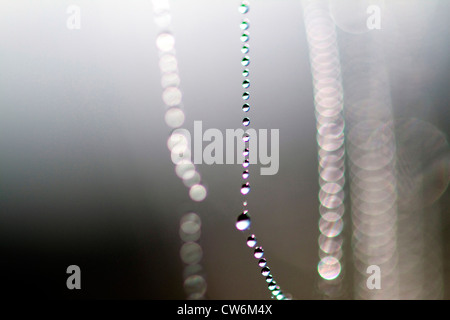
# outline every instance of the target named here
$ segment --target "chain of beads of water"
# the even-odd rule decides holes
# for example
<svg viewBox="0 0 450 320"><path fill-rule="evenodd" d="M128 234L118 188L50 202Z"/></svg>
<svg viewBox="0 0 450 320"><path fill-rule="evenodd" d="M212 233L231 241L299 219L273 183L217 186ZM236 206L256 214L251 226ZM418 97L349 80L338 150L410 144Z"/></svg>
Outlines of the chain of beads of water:
<svg viewBox="0 0 450 320"><path fill-rule="evenodd" d="M167 145L171 153L171 159L175 166L175 171L177 175L189 189L189 195L193 202L203 202L207 195L207 190L201 182L201 177L195 166L190 159L191 155L188 139L187 130L182 128L185 118L185 114L183 110L182 93L180 89L180 78L177 66L177 57L175 51L175 38L171 31L171 14L169 0L152 0L154 18L158 33L156 44L159 55L159 65L161 73L161 83L163 90L162 99L166 107L165 122L169 128L174 129L168 139ZM205 299L207 287L206 279L203 272L202 261L203 250L200 243L202 221L198 213L190 211L182 215L180 219L179 234L182 245L180 249L180 256L184 266L183 271L183 286L189 300Z"/></svg>
<svg viewBox="0 0 450 320"><path fill-rule="evenodd" d="M258 266L261 267L260 273L266 280L268 288L272 295L272 298L279 300L288 300L290 295L285 295L273 277L271 270L264 255L264 250L262 246L257 246L258 243L255 234L250 234L247 239L247 247L254 248L253 255L258 261ZM241 52L245 55L240 62L244 68L242 74L244 78L242 85L243 89L248 89L250 86L249 74L250 74L248 67L250 63L250 58L247 54L249 53L249 47L248 43L250 39L249 32L250 25L249 20L245 17L249 10L249 1L243 1L239 7L239 11L244 17L240 24L241 34L240 39L242 43ZM240 190L241 194L245 196L250 192L250 184L247 180L249 177L249 164L250 166L249 156L250 152L249 147L250 135L245 132L242 138L244 143L244 149L243 154L244 158L243 165L244 170L242 174L244 181ZM245 231L249 229L251 224L251 220L247 208L247 200L243 200L244 211L237 217L236 228L241 231ZM242 123L244 127L250 126L250 120L247 114L250 110L250 104L246 102L250 99L250 92L244 91L242 95L243 102L242 110L245 114Z"/></svg>

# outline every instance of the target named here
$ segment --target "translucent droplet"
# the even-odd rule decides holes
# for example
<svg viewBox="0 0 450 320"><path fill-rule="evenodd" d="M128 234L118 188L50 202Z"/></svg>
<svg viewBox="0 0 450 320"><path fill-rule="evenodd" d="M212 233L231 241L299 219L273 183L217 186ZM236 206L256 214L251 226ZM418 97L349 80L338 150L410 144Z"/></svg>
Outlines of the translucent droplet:
<svg viewBox="0 0 450 320"><path fill-rule="evenodd" d="M244 160L243 164L242 164L244 168L250 167L249 166L249 160L247 159L245 160Z"/></svg>
<svg viewBox="0 0 450 320"><path fill-rule="evenodd" d="M247 204L247 201L244 201L243 204L243 206L247 206L248 202Z"/></svg>
<svg viewBox="0 0 450 320"><path fill-rule="evenodd" d="M258 259L262 258L264 254L264 251L262 247L257 247L256 249L255 247L254 253L254 257Z"/></svg>
<svg viewBox="0 0 450 320"><path fill-rule="evenodd" d="M249 148L245 148L243 152L243 156L245 157L249 155Z"/></svg>
<svg viewBox="0 0 450 320"><path fill-rule="evenodd" d="M263 258L259 260L258 265L261 267L265 267L267 264L267 262L265 258Z"/></svg>
<svg viewBox="0 0 450 320"><path fill-rule="evenodd" d="M246 80L243 81L242 86L242 87L246 89L247 88L250 86L250 81L246 79Z"/></svg>
<svg viewBox="0 0 450 320"><path fill-rule="evenodd" d="M247 213L243 213L238 216L236 224L236 228L241 231L246 230L250 227L251 221L251 220L248 214Z"/></svg>
<svg viewBox="0 0 450 320"><path fill-rule="evenodd" d="M277 281L272 280L274 281L269 282L268 287L268 289L272 291L273 290L275 289L277 285L276 282Z"/></svg>
<svg viewBox="0 0 450 320"><path fill-rule="evenodd" d="M249 176L249 171L247 170L245 170L242 175L243 180L244 179L247 179Z"/></svg>
<svg viewBox="0 0 450 320"><path fill-rule="evenodd" d="M269 283L273 282L273 276L269 274L270 275L266 276L266 282Z"/></svg>
<svg viewBox="0 0 450 320"><path fill-rule="evenodd" d="M249 51L249 47L246 45L244 45L241 49L241 51L243 54L247 54Z"/></svg>
<svg viewBox="0 0 450 320"><path fill-rule="evenodd" d="M247 33L243 33L240 38L241 41L244 42L250 41L249 40L249 34Z"/></svg>
<svg viewBox="0 0 450 320"><path fill-rule="evenodd" d="M250 135L248 133L244 133L244 134L242 138L242 139L244 142L248 142L250 139Z"/></svg>
<svg viewBox="0 0 450 320"><path fill-rule="evenodd" d="M249 22L247 21L249 20L243 20L240 25L240 28L243 30L247 30L250 26Z"/></svg>
<svg viewBox="0 0 450 320"><path fill-rule="evenodd" d="M285 296L281 293L279 293L276 297L277 300L284 300L285 298Z"/></svg>
<svg viewBox="0 0 450 320"><path fill-rule="evenodd" d="M255 246L257 242L256 238L254 234L250 235L247 239L247 246L249 247L253 247Z"/></svg>
<svg viewBox="0 0 450 320"><path fill-rule="evenodd" d="M249 92L244 92L242 96L243 100L248 100L250 96Z"/></svg>
<svg viewBox="0 0 450 320"><path fill-rule="evenodd" d="M250 63L250 58L247 56L246 56L242 59L241 64L244 66L248 66Z"/></svg>
<svg viewBox="0 0 450 320"><path fill-rule="evenodd" d="M241 14L245 14L249 11L249 7L247 2L245 2L241 4L238 9Z"/></svg>
<svg viewBox="0 0 450 320"><path fill-rule="evenodd" d="M266 266L267 267L263 267L261 271L261 274L264 276L268 276L270 273L270 268Z"/></svg>
<svg viewBox="0 0 450 320"><path fill-rule="evenodd" d="M275 296L279 295L281 293L281 289L280 286L276 285L274 289L272 290L272 294Z"/></svg>
<svg viewBox="0 0 450 320"><path fill-rule="evenodd" d="M248 112L250 109L250 105L246 103L246 105L245 103L242 107L242 109L244 112Z"/></svg>
<svg viewBox="0 0 450 320"><path fill-rule="evenodd" d="M249 126L250 122L250 120L247 116L246 118L244 118L242 122L244 126Z"/></svg>
<svg viewBox="0 0 450 320"><path fill-rule="evenodd" d="M244 184L243 184L241 188L241 193L244 195L248 194L250 191L250 186L248 182Z"/></svg>
<svg viewBox="0 0 450 320"><path fill-rule="evenodd" d="M242 73L242 74L244 77L248 77L249 73L249 70L248 69L244 69Z"/></svg>

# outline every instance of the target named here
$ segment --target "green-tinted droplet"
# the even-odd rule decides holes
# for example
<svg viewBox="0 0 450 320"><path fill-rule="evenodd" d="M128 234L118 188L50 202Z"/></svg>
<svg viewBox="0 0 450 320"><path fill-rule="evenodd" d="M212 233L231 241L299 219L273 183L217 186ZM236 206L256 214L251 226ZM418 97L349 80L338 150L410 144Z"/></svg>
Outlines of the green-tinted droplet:
<svg viewBox="0 0 450 320"><path fill-rule="evenodd" d="M249 34L247 33L243 33L240 38L241 41L244 42L248 42L249 40Z"/></svg>
<svg viewBox="0 0 450 320"><path fill-rule="evenodd" d="M239 9L238 9L240 13L245 14L249 11L249 8L248 3L245 2L243 3L239 6Z"/></svg>
<svg viewBox="0 0 450 320"><path fill-rule="evenodd" d="M241 30L247 30L250 26L250 25L248 21L249 20L243 20L240 25Z"/></svg>

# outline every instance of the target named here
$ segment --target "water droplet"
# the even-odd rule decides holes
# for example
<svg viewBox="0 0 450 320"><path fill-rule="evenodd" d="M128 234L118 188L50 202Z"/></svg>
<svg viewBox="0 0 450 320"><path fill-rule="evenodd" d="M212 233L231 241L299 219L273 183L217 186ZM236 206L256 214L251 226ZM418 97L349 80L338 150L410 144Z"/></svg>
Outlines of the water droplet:
<svg viewBox="0 0 450 320"><path fill-rule="evenodd" d="M249 47L246 45L244 45L241 49L241 51L243 54L247 54L249 51Z"/></svg>
<svg viewBox="0 0 450 320"><path fill-rule="evenodd" d="M249 21L246 19L242 21L240 25L240 28L243 30L247 30L250 26Z"/></svg>
<svg viewBox="0 0 450 320"><path fill-rule="evenodd" d="M250 96L249 92L244 92L242 96L243 100L248 100Z"/></svg>
<svg viewBox="0 0 450 320"><path fill-rule="evenodd" d="M242 42L246 42L249 41L249 34L245 32L245 33L242 34L240 38L240 39Z"/></svg>
<svg viewBox="0 0 450 320"><path fill-rule="evenodd" d="M270 273L270 268L266 266L267 267L263 267L261 271L261 274L264 276L268 276Z"/></svg>
<svg viewBox="0 0 450 320"><path fill-rule="evenodd" d="M247 246L249 247L253 247L255 246L257 242L256 238L254 234L250 235L247 239Z"/></svg>
<svg viewBox="0 0 450 320"><path fill-rule="evenodd" d="M281 293L277 295L276 298L278 300L284 300L285 298L285 296Z"/></svg>
<svg viewBox="0 0 450 320"><path fill-rule="evenodd" d="M244 168L250 167L249 166L249 160L247 159L245 160L244 160L243 164L242 164Z"/></svg>
<svg viewBox="0 0 450 320"><path fill-rule="evenodd" d="M250 191L250 186L248 182L244 184L243 184L241 188L241 193L244 195L248 194Z"/></svg>
<svg viewBox="0 0 450 320"><path fill-rule="evenodd" d="M244 77L248 77L249 73L249 70L248 69L244 69L242 73L242 74Z"/></svg>
<svg viewBox="0 0 450 320"><path fill-rule="evenodd" d="M244 126L248 126L250 124L250 120L247 116L246 118L244 118L242 122Z"/></svg>
<svg viewBox="0 0 450 320"><path fill-rule="evenodd" d="M273 282L273 276L269 274L270 275L266 276L266 282L269 283Z"/></svg>
<svg viewBox="0 0 450 320"><path fill-rule="evenodd" d="M249 148L245 148L243 152L243 156L245 157L249 155Z"/></svg>
<svg viewBox="0 0 450 320"><path fill-rule="evenodd" d="M246 103L246 105L245 103L242 107L242 109L244 112L248 112L250 109L250 105Z"/></svg>
<svg viewBox="0 0 450 320"><path fill-rule="evenodd" d="M243 213L238 216L236 224L236 228L241 231L246 230L250 227L251 221L251 220L247 213Z"/></svg>
<svg viewBox="0 0 450 320"><path fill-rule="evenodd" d="M258 265L261 267L265 267L267 264L267 262L265 258L263 258L259 260Z"/></svg>
<svg viewBox="0 0 450 320"><path fill-rule="evenodd" d="M248 66L250 63L250 58L247 56L246 56L242 59L241 64L244 66Z"/></svg>
<svg viewBox="0 0 450 320"><path fill-rule="evenodd" d="M249 11L249 7L247 2L245 2L241 4L238 9L241 14L245 14Z"/></svg>
<svg viewBox="0 0 450 320"><path fill-rule="evenodd" d="M243 81L242 86L242 87L246 89L247 88L250 86L250 81L246 79L246 80Z"/></svg>
<svg viewBox="0 0 450 320"><path fill-rule="evenodd" d="M242 175L243 179L247 179L249 176L249 171L247 170L245 170Z"/></svg>
<svg viewBox="0 0 450 320"><path fill-rule="evenodd" d="M248 142L250 139L250 135L248 133L244 133L244 134L242 138L242 139L244 142Z"/></svg>
<svg viewBox="0 0 450 320"><path fill-rule="evenodd" d="M273 290L275 289L277 285L276 282L277 281L272 280L274 281L271 281L268 285L268 289L272 291Z"/></svg>
<svg viewBox="0 0 450 320"><path fill-rule="evenodd" d="M247 201L244 201L243 204L243 206L247 206L248 202L247 204Z"/></svg>
<svg viewBox="0 0 450 320"><path fill-rule="evenodd" d="M254 253L254 257L258 259L262 258L264 254L264 251L262 247L257 247L256 249L255 247Z"/></svg>
<svg viewBox="0 0 450 320"><path fill-rule="evenodd" d="M272 290L272 294L275 296L279 295L281 293L281 289L280 286L276 285L274 289Z"/></svg>

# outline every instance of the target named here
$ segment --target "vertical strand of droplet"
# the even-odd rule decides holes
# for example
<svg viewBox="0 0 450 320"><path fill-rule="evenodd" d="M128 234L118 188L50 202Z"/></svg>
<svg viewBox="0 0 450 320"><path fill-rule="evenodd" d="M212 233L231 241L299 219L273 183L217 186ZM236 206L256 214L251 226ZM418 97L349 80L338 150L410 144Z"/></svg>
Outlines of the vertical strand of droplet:
<svg viewBox="0 0 450 320"><path fill-rule="evenodd" d="M334 23L329 13L328 1L304 1L304 13L314 91L314 99L317 131L319 186L319 208L320 216L319 225L320 235L318 240L319 246L319 255L318 272L320 276L318 284L320 291L324 298L338 298L342 296L343 265L341 261L343 254L342 248L343 240L341 233L344 225L343 218L344 213L345 157L344 134L345 123L343 115L343 90L341 80L340 60Z"/></svg>
<svg viewBox="0 0 450 320"><path fill-rule="evenodd" d="M170 30L171 22L170 4L168 0L152 0L154 17L158 32L156 43L159 55L159 65L161 73L161 83L163 90L162 99L166 107L165 122L173 130L168 139L167 145L171 153L171 159L175 166L175 172L189 190L189 197L196 202L202 202L207 197L207 190L201 182L201 177L191 159L190 132L182 128L185 118L182 101L182 93L180 89L180 80L177 60L175 52L175 38ZM188 299L204 299L207 285L201 264L203 251L199 242L201 233L201 218L196 212L188 212L180 218L179 234L182 244L180 251L180 256L184 265L183 276L183 284Z"/></svg>
<svg viewBox="0 0 450 320"><path fill-rule="evenodd" d="M250 59L249 55L250 49L249 43L250 37L249 33L250 23L247 14L249 11L249 1L243 1L239 7L239 11L242 15L242 20L240 24L241 34L240 36L242 57L241 63L244 68L242 72L243 79L242 84L243 91L242 96L243 101L242 108L244 115L242 121L243 128L248 128L250 124L250 119L248 115L251 107L249 102L250 98L250 94L249 90L250 84L249 72ZM265 278L267 285L273 299L282 300L291 299L290 294L284 294L275 280L264 256L264 250L262 246L258 246L257 238L253 233L247 236L247 246L253 249L253 255L258 261L258 265L261 269L260 270L261 275ZM244 143L244 147L243 154L244 158L243 163L243 172L242 174L243 182L240 189L241 194L245 196L250 192L249 174L250 158L250 142L251 136L247 130L243 135L242 139ZM236 229L243 231L247 231L250 229L251 221L248 209L248 201L244 197L243 204L243 212L239 214L236 223Z"/></svg>

